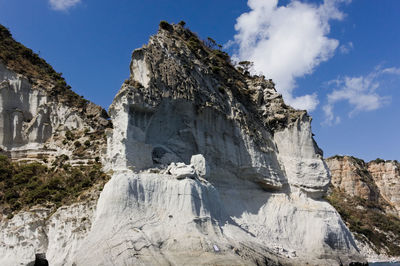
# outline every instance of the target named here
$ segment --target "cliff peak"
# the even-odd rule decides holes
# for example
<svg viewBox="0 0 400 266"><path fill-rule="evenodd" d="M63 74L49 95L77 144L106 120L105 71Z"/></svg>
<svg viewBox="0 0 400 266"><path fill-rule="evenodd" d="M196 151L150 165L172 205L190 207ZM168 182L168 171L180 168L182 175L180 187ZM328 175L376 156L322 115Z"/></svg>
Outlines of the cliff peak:
<svg viewBox="0 0 400 266"><path fill-rule="evenodd" d="M55 71L51 65L50 65L36 53L22 44L14 40L11 33L7 28L0 24L0 63L2 64L8 69L25 77L32 85L32 89L45 91L47 95L57 101L65 104L70 107L74 107L80 109L83 113L87 110L97 109L93 114L96 118L99 117L99 123L103 119L109 119L106 111L80 96L73 91L62 76L62 74ZM99 124L105 124L103 121Z"/></svg>
<svg viewBox="0 0 400 266"><path fill-rule="evenodd" d="M198 109L211 106L220 112L234 119L239 119L243 122L252 123L248 128L267 127L271 133L281 130L301 117L309 119L305 111L296 110L285 104L281 95L276 92L273 81L262 76L252 75L246 70L232 62L230 56L210 37L203 41L194 33L185 27L184 23L172 24L162 21L157 34L151 37L148 44L134 51L130 67L130 77L125 83L120 93L128 92L141 94L147 103L153 106L160 102L163 97L178 98L194 101Z"/></svg>

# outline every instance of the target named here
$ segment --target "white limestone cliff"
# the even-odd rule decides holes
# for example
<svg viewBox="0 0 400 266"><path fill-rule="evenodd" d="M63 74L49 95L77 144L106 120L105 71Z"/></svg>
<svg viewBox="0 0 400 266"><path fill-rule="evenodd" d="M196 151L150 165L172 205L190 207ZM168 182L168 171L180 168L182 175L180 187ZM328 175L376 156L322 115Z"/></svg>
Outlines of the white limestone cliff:
<svg viewBox="0 0 400 266"><path fill-rule="evenodd" d="M16 160L20 159L25 160L38 160L63 154L72 155L71 147L62 144L67 131L82 131L94 132L102 127L106 127L109 122L100 115L101 108L89 102L85 107L84 111L80 108L75 107L56 100L46 88L47 85L34 85L28 78L9 69L0 61L0 147L1 151ZM91 116L95 124L93 124L87 116ZM100 154L94 150L93 153Z"/></svg>
<svg viewBox="0 0 400 266"><path fill-rule="evenodd" d="M114 169L113 177L105 187L100 197L93 226L75 259L76 265L107 265L112 264L175 265L190 264L241 265L277 263L292 264L331 265L362 260L352 236L333 207L320 198L325 194L330 180L327 168L312 137L310 119L305 115L300 115L287 125L272 133L267 127L255 125L259 139L251 133L242 122L246 117L247 107L228 91L224 104L230 105L226 108L217 106L218 99L211 98L199 103L199 98L203 97L201 90L208 90L210 95L216 94L213 77L206 75L206 67L199 61L191 68L198 73L203 73L200 81L182 70L182 75L187 79L182 83L167 70L161 77L157 73L164 63L178 70L185 62L182 54L188 53L187 58L192 56L185 46L169 32L161 30L157 35L152 37L148 45L134 52L131 67L131 82L123 85L109 109L114 126L113 130L108 132L108 169ZM264 92L265 97L280 97L273 90L266 88ZM173 54L171 46L180 46L181 54ZM196 98L191 99L191 90L199 91ZM193 89L187 88L184 84L198 83ZM174 31L183 31L179 26L174 26ZM179 90L188 90L187 94L180 94ZM153 49L158 50L158 54L152 54ZM266 113L268 107L260 106ZM169 89L176 86L176 90Z"/></svg>
<svg viewBox="0 0 400 266"><path fill-rule="evenodd" d="M0 221L0 265L32 265L35 261L35 255L44 253L50 265L72 265L72 259L80 247L83 240L90 228L95 208L96 201L83 201L83 202L59 208L55 213L52 209L44 207L40 207L18 213L12 219Z"/></svg>

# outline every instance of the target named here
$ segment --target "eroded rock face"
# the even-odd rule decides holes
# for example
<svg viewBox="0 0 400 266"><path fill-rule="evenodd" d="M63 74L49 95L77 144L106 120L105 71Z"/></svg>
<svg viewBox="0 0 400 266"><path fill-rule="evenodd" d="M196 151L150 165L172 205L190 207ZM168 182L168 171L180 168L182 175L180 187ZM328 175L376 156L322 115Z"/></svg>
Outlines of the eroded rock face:
<svg viewBox="0 0 400 266"><path fill-rule="evenodd" d="M271 82L261 77L246 76L235 70L220 52L208 49L189 31L177 25L167 30L162 29L150 39L149 44L133 52L130 79L124 83L109 109L114 126L108 133L108 168L115 171L113 177L102 192L92 230L76 259L76 265L122 263L130 262L148 264L155 260L158 264L264 264L268 261L284 263L339 264L339 257L342 262L363 261L348 230L332 206L320 199L326 192L330 179L320 150L312 138L310 119L304 111L297 111L285 105ZM207 169L205 178L200 178L195 174L196 154L201 154ZM176 172L168 171L167 165L173 168Z"/></svg>
<svg viewBox="0 0 400 266"><path fill-rule="evenodd" d="M332 187L329 196L333 202L345 219L345 221L352 229L362 253L370 260L375 261L380 261L397 260L400 255L400 219L399 205L400 189L399 184L400 180L399 163L396 161L386 161L379 159L367 163L360 159L350 156L334 156L326 160L332 175Z"/></svg>
<svg viewBox="0 0 400 266"><path fill-rule="evenodd" d="M131 77L129 82L124 83L109 110L113 121L119 125L110 133L109 146L110 169L124 169L131 167L140 170L152 167L154 163L163 162L167 164L177 160L188 163L193 154L203 154L209 164L211 176L223 176L239 175L262 184L267 188L282 189L289 184L304 191L317 192L324 192L329 182L326 166L317 152L318 148L312 139L309 116L284 105L281 96L277 94L270 82L260 77L250 78L242 75L231 67L229 63L215 56L203 47L200 53L210 53L210 55L199 55L190 48L184 38L193 38L192 33L176 25L173 33L162 30L150 40L149 45L134 51L131 66ZM226 80L225 76L212 73L210 64L220 64L233 74Z"/></svg>
<svg viewBox="0 0 400 266"><path fill-rule="evenodd" d="M337 188L349 195L353 197L359 197L368 200L373 201L377 201L379 196L378 190L373 178L367 170L367 165L363 161L350 156L345 156L343 157L332 157L327 159L326 161L331 173L332 179L331 184L332 182L333 187Z"/></svg>
<svg viewBox="0 0 400 266"><path fill-rule="evenodd" d="M82 156L75 158L83 161L100 156L100 152L105 143L102 137L105 128L109 127L109 122L102 109L94 104L89 102L80 107L63 103L49 93L49 84L35 85L24 76L16 73L8 68L0 61L0 149L6 154L14 159L35 160L41 161L45 159L49 161L59 155L64 154L72 157L74 148L73 141L79 141L83 144L87 140L98 140L98 144L97 149L87 149L82 152ZM66 137L67 132L74 132L75 136L73 140ZM90 139L90 134L96 137Z"/></svg>
<svg viewBox="0 0 400 266"><path fill-rule="evenodd" d="M377 160L366 163L362 160L349 156L337 156L326 159L326 161L332 176L332 185L352 197L359 197L369 201L378 203L384 201L383 209L388 212L400 217L400 164L396 161L391 161Z"/></svg>
<svg viewBox="0 0 400 266"><path fill-rule="evenodd" d="M394 207L397 212L397 215L400 219L400 164L396 161L382 161L378 162L374 161L370 161L367 166L368 171L373 178L376 185L379 189L381 196L387 201Z"/></svg>
<svg viewBox="0 0 400 266"><path fill-rule="evenodd" d="M59 208L54 214L52 209L46 208L36 208L18 213L12 219L0 221L0 265L29 265L35 258L35 254L46 254L46 258L51 265L72 265L72 261L73 256L79 249L83 240L87 234L91 226L96 205L96 201L91 200Z"/></svg>

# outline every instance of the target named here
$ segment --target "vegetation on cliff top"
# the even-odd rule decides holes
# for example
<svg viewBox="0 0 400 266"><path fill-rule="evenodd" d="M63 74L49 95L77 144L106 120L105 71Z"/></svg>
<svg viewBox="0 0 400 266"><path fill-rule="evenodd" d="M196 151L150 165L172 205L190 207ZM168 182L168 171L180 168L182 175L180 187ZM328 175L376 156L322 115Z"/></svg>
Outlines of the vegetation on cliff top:
<svg viewBox="0 0 400 266"><path fill-rule="evenodd" d="M0 156L0 205L3 209L2 213L11 218L13 213L25 208L33 206L37 204L54 206L58 207L62 205L70 204L82 197L84 191L94 187L101 189L108 180L109 176L102 172L100 163L95 163L85 166L73 167L68 164L68 156L62 155L57 158L51 168L39 163L35 163L23 164L12 162L5 156Z"/></svg>
<svg viewBox="0 0 400 266"><path fill-rule="evenodd" d="M391 256L400 256L400 219L394 216L386 214L379 204L375 202L366 200L358 197L349 197L346 193L342 192L337 189L333 189L327 199L331 205L333 205L349 228L360 241L364 242L363 236L367 238L376 248L375 252L380 253L380 250L387 250L387 254Z"/></svg>
<svg viewBox="0 0 400 266"><path fill-rule="evenodd" d="M184 45L190 50L192 55L205 66L209 69L203 75L212 75L212 78L219 84L215 86L218 90L222 99L224 99L229 91L248 111L248 115L253 115L264 116L258 111L260 95L260 87L264 89L267 87L274 90L274 83L261 75L251 75L250 70L252 67L252 63L248 61L240 61L237 66L226 52L222 50L222 45L218 44L213 38L209 37L202 41L197 34L184 27L185 23L171 24L165 21L160 21L159 30L174 41L173 43L179 43ZM267 126L272 131L280 129L295 121L306 113L304 110L296 110L286 105L283 101L282 97L277 97L270 101L274 101L272 109L279 105L281 114L277 116L266 114L263 120L263 124ZM185 58L181 58L183 63L188 70L188 76L193 66L193 60L190 54ZM172 47L170 49L175 52L180 54L181 47ZM249 81L252 83L258 83L260 86L249 86ZM246 120L254 121L255 117ZM255 131L250 134L257 134Z"/></svg>
<svg viewBox="0 0 400 266"><path fill-rule="evenodd" d="M59 102L63 102L70 106L74 106L80 108L84 108L87 104L89 102L69 89L71 88L66 82L61 73L56 72L44 59L40 58L38 54L13 39L12 35L6 27L0 25L0 59L7 67L15 72L26 76L34 85L40 82L44 82L51 96L55 97Z"/></svg>

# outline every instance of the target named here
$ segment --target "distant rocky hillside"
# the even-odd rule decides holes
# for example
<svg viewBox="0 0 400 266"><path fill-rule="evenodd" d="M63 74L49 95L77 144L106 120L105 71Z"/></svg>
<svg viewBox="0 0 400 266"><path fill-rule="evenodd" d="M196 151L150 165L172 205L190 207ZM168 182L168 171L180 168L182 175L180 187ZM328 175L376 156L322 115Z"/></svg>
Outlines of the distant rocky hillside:
<svg viewBox="0 0 400 266"><path fill-rule="evenodd" d="M329 202L337 209L348 226L355 236L364 253L372 258L384 258L395 256L400 256L400 163L396 161L387 161L379 159L367 163L360 159L349 156L334 156L326 160L331 172L332 178L332 188L328 198Z"/></svg>

